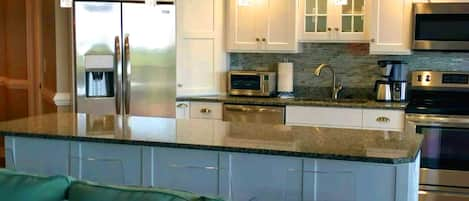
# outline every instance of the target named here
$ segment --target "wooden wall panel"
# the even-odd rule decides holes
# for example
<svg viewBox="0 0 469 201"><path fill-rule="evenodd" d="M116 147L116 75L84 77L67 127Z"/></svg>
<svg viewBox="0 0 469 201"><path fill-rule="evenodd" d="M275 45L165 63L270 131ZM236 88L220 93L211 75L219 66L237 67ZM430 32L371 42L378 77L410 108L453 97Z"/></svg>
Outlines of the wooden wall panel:
<svg viewBox="0 0 469 201"><path fill-rule="evenodd" d="M9 120L27 117L29 115L28 110L28 91L23 89L11 89L7 90L7 105L8 103L7 112L7 117Z"/></svg>
<svg viewBox="0 0 469 201"><path fill-rule="evenodd" d="M5 16L4 18L5 14L6 1L2 0L0 0L0 77L4 76L6 75L5 56Z"/></svg>
<svg viewBox="0 0 469 201"><path fill-rule="evenodd" d="M6 45L6 63L8 75L9 79L21 79L25 80L29 78L27 76L27 72L26 31L26 19L25 0L2 0L6 1L5 12L5 18L7 19L5 23L6 33L5 41Z"/></svg>
<svg viewBox="0 0 469 201"><path fill-rule="evenodd" d="M6 94L6 90L5 86L0 85L0 121L2 121L6 120L6 100L7 102Z"/></svg>
<svg viewBox="0 0 469 201"><path fill-rule="evenodd" d="M56 56L55 23L55 0L41 0L42 4L42 27L44 27L42 30L42 42L43 62L45 70L43 76L43 86L49 90L55 93L57 88L56 79Z"/></svg>
<svg viewBox="0 0 469 201"><path fill-rule="evenodd" d="M54 102L51 102L50 99L44 98L43 97L42 107L42 111L44 114L51 113L56 113L57 111L57 107Z"/></svg>

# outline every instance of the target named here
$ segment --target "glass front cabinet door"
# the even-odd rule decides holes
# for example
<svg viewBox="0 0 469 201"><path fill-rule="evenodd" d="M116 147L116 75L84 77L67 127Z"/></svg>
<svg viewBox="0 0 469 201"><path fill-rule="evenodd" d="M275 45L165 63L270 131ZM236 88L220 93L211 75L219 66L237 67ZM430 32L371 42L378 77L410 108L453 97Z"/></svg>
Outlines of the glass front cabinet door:
<svg viewBox="0 0 469 201"><path fill-rule="evenodd" d="M299 18L301 23L299 27L300 41L305 42L368 42L368 7L370 0L300 0L300 7Z"/></svg>

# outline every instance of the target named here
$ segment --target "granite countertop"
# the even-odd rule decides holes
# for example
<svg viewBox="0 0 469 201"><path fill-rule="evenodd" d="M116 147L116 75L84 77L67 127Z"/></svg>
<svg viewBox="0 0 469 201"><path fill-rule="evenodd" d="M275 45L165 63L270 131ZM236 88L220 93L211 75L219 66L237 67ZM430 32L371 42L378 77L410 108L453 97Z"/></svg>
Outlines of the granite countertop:
<svg viewBox="0 0 469 201"><path fill-rule="evenodd" d="M5 122L0 122L0 135L68 140L152 146L197 149L275 155L296 157L315 158L395 164L412 162L416 160L423 139L422 135L409 134L398 132L311 127L225 122L218 120L211 120L193 119L189 120L166 118L145 117L129 116L125 118L118 115L107 115L103 116L77 113L63 113L59 114L50 114Z"/></svg>
<svg viewBox="0 0 469 201"><path fill-rule="evenodd" d="M260 105L283 106L289 105L302 106L309 106L332 107L361 108L376 109L404 110L408 103L390 102L379 102L371 100L361 99L342 99L335 101L335 100L320 98L303 98L283 99L275 97L253 97L231 96L189 96L187 97L178 97L176 101L192 101L215 102L220 102L232 104L245 104Z"/></svg>

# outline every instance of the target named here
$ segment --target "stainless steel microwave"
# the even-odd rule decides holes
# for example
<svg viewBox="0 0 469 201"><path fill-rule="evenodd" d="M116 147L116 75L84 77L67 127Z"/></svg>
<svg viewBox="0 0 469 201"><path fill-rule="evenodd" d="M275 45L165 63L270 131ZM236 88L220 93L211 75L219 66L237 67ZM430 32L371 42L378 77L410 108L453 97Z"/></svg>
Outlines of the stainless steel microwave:
<svg viewBox="0 0 469 201"><path fill-rule="evenodd" d="M230 71L228 74L228 91L230 95L243 96L271 96L275 95L276 91L276 72L246 71Z"/></svg>
<svg viewBox="0 0 469 201"><path fill-rule="evenodd" d="M469 51L469 3L416 3L413 8L414 10L413 49L420 50L464 50Z"/></svg>

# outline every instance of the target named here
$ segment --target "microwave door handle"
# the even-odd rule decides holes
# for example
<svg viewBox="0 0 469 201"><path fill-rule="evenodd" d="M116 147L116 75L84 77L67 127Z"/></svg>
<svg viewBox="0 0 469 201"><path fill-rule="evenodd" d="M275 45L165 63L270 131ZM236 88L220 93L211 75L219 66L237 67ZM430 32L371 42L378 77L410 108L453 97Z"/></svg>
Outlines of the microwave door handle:
<svg viewBox="0 0 469 201"><path fill-rule="evenodd" d="M125 85L125 91L124 89L125 97L124 104L125 114L130 114L130 110L131 92L131 81L130 83L131 77L131 66L130 49L129 34L126 34L124 42L125 54L125 59L123 77Z"/></svg>
<svg viewBox="0 0 469 201"><path fill-rule="evenodd" d="M115 91L115 104L116 114L120 114L121 112L121 85L119 81L119 74L121 67L121 49L120 40L119 36L115 36L115 60L116 66L114 74L114 79L115 87L114 85Z"/></svg>

